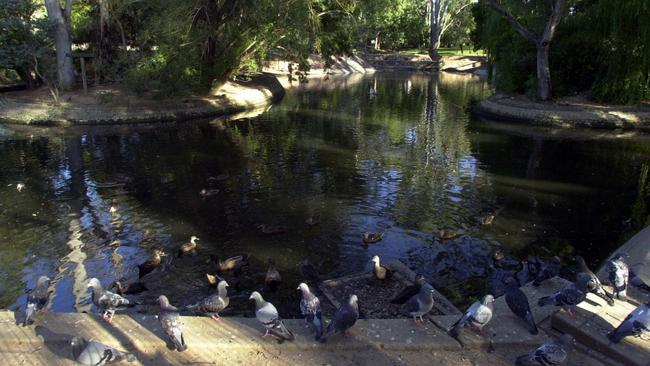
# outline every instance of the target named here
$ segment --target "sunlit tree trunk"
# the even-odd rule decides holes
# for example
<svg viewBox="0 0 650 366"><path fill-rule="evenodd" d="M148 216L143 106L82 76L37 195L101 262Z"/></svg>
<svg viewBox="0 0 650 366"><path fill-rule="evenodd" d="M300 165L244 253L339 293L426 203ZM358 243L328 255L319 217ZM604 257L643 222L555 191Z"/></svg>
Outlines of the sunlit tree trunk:
<svg viewBox="0 0 650 366"><path fill-rule="evenodd" d="M59 87L64 90L72 88L74 81L74 73L73 60L71 56L72 48L70 29L70 20L72 4L72 0L66 0L65 4L65 8L61 8L59 0L45 0L45 4L50 22L53 24L56 53L57 69L57 78Z"/></svg>
<svg viewBox="0 0 650 366"><path fill-rule="evenodd" d="M438 51L440 47L442 37L444 33L452 23L453 18L471 5L471 4L476 2L476 0L429 0L427 7L428 22L430 26L429 55L433 61L438 61L440 58ZM456 3L453 11L451 7L452 3Z"/></svg>
<svg viewBox="0 0 650 366"><path fill-rule="evenodd" d="M517 32L533 44L536 48L537 65L536 69L537 77L537 95L540 100L548 100L552 98L551 85L551 79L549 63L549 57L550 45L560 21L564 10L565 0L554 0L552 4L552 10L542 35L537 35L531 32L526 28L506 9L496 0L481 0L487 2L492 8L509 22Z"/></svg>

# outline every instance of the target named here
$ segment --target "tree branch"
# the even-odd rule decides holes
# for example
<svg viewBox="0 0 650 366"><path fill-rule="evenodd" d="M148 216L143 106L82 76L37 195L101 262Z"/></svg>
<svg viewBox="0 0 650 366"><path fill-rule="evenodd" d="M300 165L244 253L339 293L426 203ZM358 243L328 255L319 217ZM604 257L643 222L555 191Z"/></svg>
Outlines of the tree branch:
<svg viewBox="0 0 650 366"><path fill-rule="evenodd" d="M551 15L547 23L543 34L540 41L543 43L550 43L554 36L555 32L563 14L565 2L565 0L555 0Z"/></svg>
<svg viewBox="0 0 650 366"><path fill-rule="evenodd" d="M528 40L534 44L537 44L538 40L534 34L528 30L509 12L499 3L495 0L480 0L481 2L490 4L494 10L508 21L514 28L518 33ZM562 1L564 0L557 0Z"/></svg>
<svg viewBox="0 0 650 366"><path fill-rule="evenodd" d="M448 17L442 29L441 34L444 34L447 29L452 23L454 18L458 16L464 9L473 4L474 3L470 1L462 6L456 11L451 15Z"/></svg>
<svg viewBox="0 0 650 366"><path fill-rule="evenodd" d="M69 23L71 20L72 4L73 0L66 0L64 11L64 15L66 19L67 22Z"/></svg>

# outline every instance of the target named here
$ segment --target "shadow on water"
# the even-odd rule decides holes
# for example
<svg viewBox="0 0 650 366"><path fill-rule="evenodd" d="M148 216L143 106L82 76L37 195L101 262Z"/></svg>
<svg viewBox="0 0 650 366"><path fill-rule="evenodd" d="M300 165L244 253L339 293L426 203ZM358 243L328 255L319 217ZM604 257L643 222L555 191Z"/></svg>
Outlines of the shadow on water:
<svg viewBox="0 0 650 366"><path fill-rule="evenodd" d="M243 253L251 254L249 269L233 281L238 283L231 306L233 315L252 315L246 295L256 289L274 302L284 317L298 316L296 284L301 280L296 264L306 258L327 278L371 269L370 258L379 254L383 261L400 260L425 276L461 307L486 291L500 292L502 279L513 274L525 279L526 264L518 260L583 254L593 267L618 245L631 215L647 216L638 181L642 166L650 158L646 135L606 138L601 132L576 136L517 126L505 127L471 119L470 106L490 92L481 79L444 73L438 76L378 74L330 84L344 87L329 88L324 82L288 92L284 100L257 117L157 125L107 127L64 130L2 127L0 135L0 226L0 305L15 307L25 302L24 287L31 287L40 273L54 278L50 311L88 310L89 298L85 287L88 277L99 277L106 286L118 278L137 279L137 264L144 262L153 248L162 248L171 255L193 234L200 238L197 257L172 258L162 271L143 278L151 290L136 298L151 304L161 292L181 307L211 293L204 274L214 272L209 255L228 256ZM283 280L277 292L271 292L262 285L266 258L273 256ZM362 232L385 232L382 242L362 247ZM285 227L287 231L273 236L260 230L260 225ZM312 217L319 217L317 225L307 224Z"/></svg>

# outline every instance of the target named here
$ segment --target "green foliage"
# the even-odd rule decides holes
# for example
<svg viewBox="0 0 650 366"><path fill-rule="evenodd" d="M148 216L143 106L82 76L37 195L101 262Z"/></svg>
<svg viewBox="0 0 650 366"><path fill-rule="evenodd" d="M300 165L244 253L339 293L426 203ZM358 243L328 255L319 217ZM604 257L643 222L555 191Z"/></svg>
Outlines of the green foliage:
<svg viewBox="0 0 650 366"><path fill-rule="evenodd" d="M49 41L47 34L47 24L43 18L34 17L39 7L35 2L28 0L2 0L0 4L0 69L14 70L22 79L30 78L37 58L41 58L48 51Z"/></svg>
<svg viewBox="0 0 650 366"><path fill-rule="evenodd" d="M569 0L563 17L551 46L550 63L553 93L558 96L580 93L588 93L597 100L606 102L633 103L650 97L650 24L644 20L650 18L650 4L643 1L613 2L605 0ZM487 5L475 5L472 12L477 28L470 36L475 46L487 50L490 62L496 65L497 72L494 76L499 91L534 94L536 87L536 54L533 45L515 32L513 27ZM548 1L528 1L507 0L502 2L522 24L538 35L543 29L548 13Z"/></svg>

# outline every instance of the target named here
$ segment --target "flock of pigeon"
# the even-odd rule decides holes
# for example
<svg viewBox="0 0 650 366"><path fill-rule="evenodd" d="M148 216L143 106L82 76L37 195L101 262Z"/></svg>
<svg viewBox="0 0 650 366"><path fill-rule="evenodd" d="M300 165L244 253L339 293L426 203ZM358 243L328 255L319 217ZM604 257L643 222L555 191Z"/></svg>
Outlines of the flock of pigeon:
<svg viewBox="0 0 650 366"><path fill-rule="evenodd" d="M575 257L579 271L574 282L551 295L539 299L537 306L560 306L573 315L573 308L585 299L588 292L594 293L613 305L614 298L626 299L627 286L632 285L647 290L647 286L630 271L624 260L625 254L619 254L607 262L608 282L614 289L613 294L606 291L598 278L587 266L582 257ZM172 306L165 295L158 296L160 326L175 349L182 352L188 348L184 338L180 313L186 311L219 320L219 313L228 307L230 300L228 296L228 282L215 276L212 281L217 282L216 292L197 303L179 308ZM347 301L342 303L327 326L322 314L320 300L303 281L297 288L302 294L299 306L307 324L311 327L317 341L324 342L335 335L347 333L355 324L359 317L358 297L352 293ZM426 282L423 276L418 275L413 285L406 288L390 302L402 305L403 312L413 318L416 324L424 321L422 317L432 310L434 303L432 286ZM119 351L95 341L74 337L71 342L73 358L82 365L99 365L118 360L134 361L133 355ZM560 365L565 363L574 340L570 335L565 335L544 344L529 354L518 357L516 365ZM275 306L264 299L259 292L253 291L248 299L254 301L256 318L264 328L264 336L271 335L281 342L294 340L294 335L283 322ZM462 343L460 335L463 328L469 327L481 334L494 315L494 298L490 293L468 308L459 320L450 327L448 333ZM138 305L121 294L104 289L98 278L90 278L87 287L92 293L92 302L101 312L101 318L111 324L114 312ZM641 336L650 331L650 301L637 307L618 327L608 334L610 341L617 343L627 336ZM528 299L513 277L506 281L505 300L511 311L525 322L531 334L537 334L538 330ZM36 312L47 304L49 295L49 278L41 276L27 298L24 325L30 324ZM546 262L532 285L539 286L542 282L559 274L561 267L559 257L553 257ZM381 264L378 256L372 258L374 275L379 281L390 278L392 271L390 267ZM221 271L238 270L245 259L239 258L222 260L213 258ZM179 250L179 255L197 251L196 237L192 237L189 243L183 244ZM279 274L270 260L268 278L279 281ZM151 260L140 265L140 277L151 272ZM153 253L159 263L162 252Z"/></svg>

